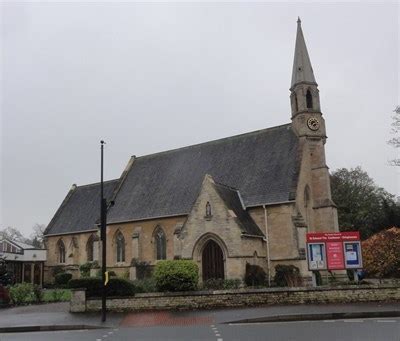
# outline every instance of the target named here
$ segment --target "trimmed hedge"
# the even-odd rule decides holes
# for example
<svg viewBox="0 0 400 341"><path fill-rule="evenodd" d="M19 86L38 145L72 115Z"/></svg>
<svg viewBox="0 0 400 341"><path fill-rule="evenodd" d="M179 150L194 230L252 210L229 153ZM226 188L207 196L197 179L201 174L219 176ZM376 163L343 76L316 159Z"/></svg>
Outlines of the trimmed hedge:
<svg viewBox="0 0 400 341"><path fill-rule="evenodd" d="M266 274L264 270L260 266L256 265L252 265L248 263L246 263L246 270L245 277L244 279L247 286L264 286L265 284L266 278Z"/></svg>
<svg viewBox="0 0 400 341"><path fill-rule="evenodd" d="M199 278L198 273L198 268L197 264L192 261L188 260L165 260L157 263L154 270L153 276L158 290L163 292L168 291L174 292L179 291L187 291L196 290Z"/></svg>
<svg viewBox="0 0 400 341"><path fill-rule="evenodd" d="M142 288L136 285L131 281L125 279L119 278L110 278L110 279L106 287L107 289L107 296L119 297L132 296L136 293L142 292ZM89 278L71 279L68 284L68 287L72 289L75 288L86 288L86 297L100 297L102 294L102 279L95 277L97 278Z"/></svg>
<svg viewBox="0 0 400 341"><path fill-rule="evenodd" d="M59 287L64 286L66 286L71 279L72 278L72 274L63 272L65 273L59 273L56 275L55 276L55 285Z"/></svg>
<svg viewBox="0 0 400 341"><path fill-rule="evenodd" d="M276 265L275 268L275 275L274 280L277 286L282 287L294 287L301 286L302 284L302 279L301 277L299 268L293 265Z"/></svg>

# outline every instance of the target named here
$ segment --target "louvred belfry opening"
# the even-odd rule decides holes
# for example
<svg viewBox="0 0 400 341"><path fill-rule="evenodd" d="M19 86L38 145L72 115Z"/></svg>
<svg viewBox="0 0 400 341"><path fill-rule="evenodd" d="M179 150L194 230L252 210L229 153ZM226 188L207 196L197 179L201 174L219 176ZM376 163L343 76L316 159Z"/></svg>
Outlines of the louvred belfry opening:
<svg viewBox="0 0 400 341"><path fill-rule="evenodd" d="M211 240L207 242L207 243L203 251L202 256L202 269L203 281L207 281L209 279L218 279L216 278L224 279L224 266L223 253L219 245L215 241Z"/></svg>

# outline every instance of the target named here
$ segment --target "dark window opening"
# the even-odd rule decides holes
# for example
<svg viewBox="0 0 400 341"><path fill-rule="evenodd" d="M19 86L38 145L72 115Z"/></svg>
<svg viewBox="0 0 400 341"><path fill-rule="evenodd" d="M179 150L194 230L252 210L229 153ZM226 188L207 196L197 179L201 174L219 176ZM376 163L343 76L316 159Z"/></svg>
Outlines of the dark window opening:
<svg viewBox="0 0 400 341"><path fill-rule="evenodd" d="M313 107L313 102L312 95L310 91L311 90L307 90L306 99L306 104L308 109L312 109Z"/></svg>
<svg viewBox="0 0 400 341"><path fill-rule="evenodd" d="M164 232L162 228L158 227L155 233L156 254L156 258L157 260L161 260L166 259L166 237Z"/></svg>

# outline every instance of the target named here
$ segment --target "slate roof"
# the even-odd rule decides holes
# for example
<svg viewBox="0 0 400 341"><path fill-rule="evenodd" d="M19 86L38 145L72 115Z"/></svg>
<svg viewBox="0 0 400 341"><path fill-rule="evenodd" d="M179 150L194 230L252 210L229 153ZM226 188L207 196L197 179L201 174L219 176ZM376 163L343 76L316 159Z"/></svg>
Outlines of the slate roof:
<svg viewBox="0 0 400 341"><path fill-rule="evenodd" d="M78 186L70 190L66 197L53 218L48 225L44 234L46 235L68 233L89 230L98 228L95 224L96 220L100 217L100 182L88 185ZM114 190L118 182L118 179L104 182L104 195L109 201L112 196Z"/></svg>
<svg viewBox="0 0 400 341"><path fill-rule="evenodd" d="M239 225L243 233L254 236L264 236L263 232L260 229L243 206L240 196L240 193L236 189L225 186L224 185L215 183L214 186L220 196L225 203L228 209L232 210L236 216L236 221Z"/></svg>
<svg viewBox="0 0 400 341"><path fill-rule="evenodd" d="M298 139L292 130L291 124L279 126L200 144L136 158L126 174L114 199L115 205L109 210L107 219L108 223L113 223L188 214L198 195L205 174L210 174L216 183L221 183L239 190L246 207L292 200L296 188L299 169L298 144Z"/></svg>

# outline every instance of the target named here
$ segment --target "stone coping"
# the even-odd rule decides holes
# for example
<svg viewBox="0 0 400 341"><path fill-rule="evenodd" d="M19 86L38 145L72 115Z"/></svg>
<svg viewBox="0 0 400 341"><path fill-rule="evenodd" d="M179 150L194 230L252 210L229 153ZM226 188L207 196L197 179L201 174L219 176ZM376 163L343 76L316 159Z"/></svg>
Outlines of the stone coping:
<svg viewBox="0 0 400 341"><path fill-rule="evenodd" d="M108 299L144 298L167 297L197 296L229 295L232 294L254 294L292 292L310 292L342 290L342 291L353 290L385 289L392 289L394 288L400 290L400 285L394 284L375 284L371 285L348 285L329 287L324 286L316 287L277 287L273 288L245 289L213 290L194 291L174 292L164 292L142 293L138 293L133 296L107 296ZM97 300L101 297L91 297L86 300ZM71 289L75 291L86 291L86 289Z"/></svg>

